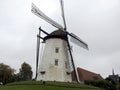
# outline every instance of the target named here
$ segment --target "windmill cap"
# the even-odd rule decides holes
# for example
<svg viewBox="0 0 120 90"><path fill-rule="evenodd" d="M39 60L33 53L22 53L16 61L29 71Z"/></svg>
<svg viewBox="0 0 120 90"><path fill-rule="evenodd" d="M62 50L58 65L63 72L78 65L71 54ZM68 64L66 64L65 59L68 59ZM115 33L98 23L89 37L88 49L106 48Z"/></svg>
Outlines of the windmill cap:
<svg viewBox="0 0 120 90"><path fill-rule="evenodd" d="M67 40L67 37L64 31L60 30L56 30L54 31L45 37L44 36L44 41L48 40L47 39L55 38L64 39L62 40Z"/></svg>

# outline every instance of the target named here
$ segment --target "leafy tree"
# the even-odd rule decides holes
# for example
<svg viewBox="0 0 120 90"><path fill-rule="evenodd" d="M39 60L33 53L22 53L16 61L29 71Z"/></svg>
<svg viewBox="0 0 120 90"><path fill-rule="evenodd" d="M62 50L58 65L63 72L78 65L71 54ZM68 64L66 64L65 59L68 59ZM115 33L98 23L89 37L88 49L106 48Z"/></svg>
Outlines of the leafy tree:
<svg viewBox="0 0 120 90"><path fill-rule="evenodd" d="M16 73L18 74L14 74L14 81L21 81L22 79L20 75L20 73Z"/></svg>
<svg viewBox="0 0 120 90"><path fill-rule="evenodd" d="M14 72L16 71L9 66L2 63L0 63L0 82L3 82L3 84L10 82L12 82L14 79Z"/></svg>
<svg viewBox="0 0 120 90"><path fill-rule="evenodd" d="M120 82L120 75L119 77L119 84Z"/></svg>
<svg viewBox="0 0 120 90"><path fill-rule="evenodd" d="M19 77L20 75L19 79L23 81L30 80L32 79L32 76L33 74L31 66L25 62L21 65L20 71L18 75Z"/></svg>

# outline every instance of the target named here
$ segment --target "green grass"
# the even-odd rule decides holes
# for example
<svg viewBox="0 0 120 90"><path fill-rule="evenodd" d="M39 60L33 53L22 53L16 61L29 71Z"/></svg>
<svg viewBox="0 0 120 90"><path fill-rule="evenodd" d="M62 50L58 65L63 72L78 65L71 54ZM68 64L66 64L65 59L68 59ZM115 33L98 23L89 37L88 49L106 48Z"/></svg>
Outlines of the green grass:
<svg viewBox="0 0 120 90"><path fill-rule="evenodd" d="M26 82L18 82L12 83L2 86L0 86L0 90L69 90L67 89L72 90L105 90L100 88L95 87L82 84L71 83L67 83L55 82L46 82L45 86L44 84L43 86L41 82L32 81L28 81Z"/></svg>

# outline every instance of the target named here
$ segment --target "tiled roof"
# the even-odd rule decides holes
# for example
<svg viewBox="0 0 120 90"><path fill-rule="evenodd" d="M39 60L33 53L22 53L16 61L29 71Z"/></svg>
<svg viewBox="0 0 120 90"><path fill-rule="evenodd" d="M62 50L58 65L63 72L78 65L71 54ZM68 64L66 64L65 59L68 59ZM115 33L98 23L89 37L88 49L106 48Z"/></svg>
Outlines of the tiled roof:
<svg viewBox="0 0 120 90"><path fill-rule="evenodd" d="M97 74L93 72L83 69L78 67L78 69L77 67L78 74L80 81L89 80L103 80L103 78L99 75L101 74ZM75 76L73 71L72 74L72 80L75 81Z"/></svg>

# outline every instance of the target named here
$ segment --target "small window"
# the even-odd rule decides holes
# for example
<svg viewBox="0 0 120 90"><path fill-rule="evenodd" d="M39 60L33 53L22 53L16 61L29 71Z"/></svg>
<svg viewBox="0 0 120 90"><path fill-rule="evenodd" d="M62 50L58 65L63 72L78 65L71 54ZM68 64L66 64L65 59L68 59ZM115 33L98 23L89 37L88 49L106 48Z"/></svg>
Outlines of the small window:
<svg viewBox="0 0 120 90"><path fill-rule="evenodd" d="M58 59L55 59L55 66L58 66Z"/></svg>
<svg viewBox="0 0 120 90"><path fill-rule="evenodd" d="M58 53L59 53L59 48L57 48L59 47L55 48L55 52Z"/></svg>
<svg viewBox="0 0 120 90"><path fill-rule="evenodd" d="M68 68L68 65L66 61L65 64L65 68Z"/></svg>
<svg viewBox="0 0 120 90"><path fill-rule="evenodd" d="M72 74L70 72L66 72L68 76L69 75Z"/></svg>
<svg viewBox="0 0 120 90"><path fill-rule="evenodd" d="M39 72L43 75L45 74L45 71L43 71Z"/></svg>

